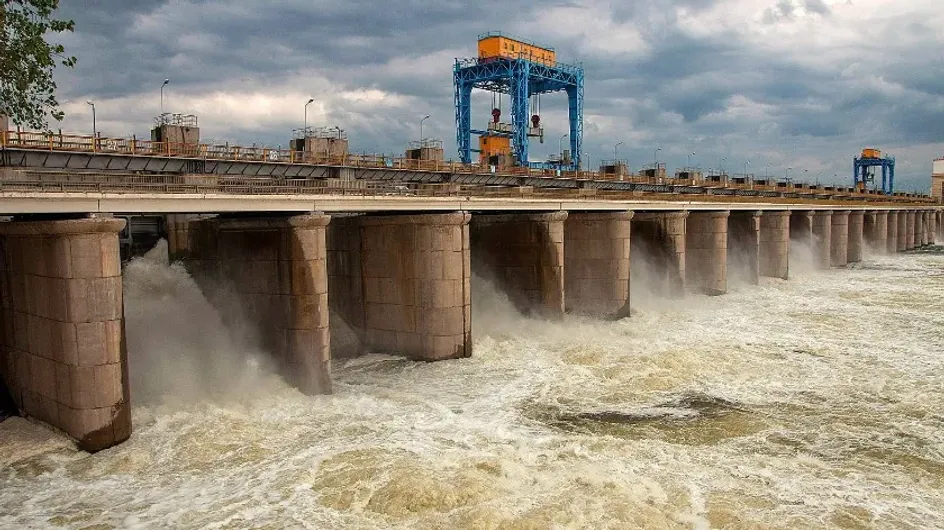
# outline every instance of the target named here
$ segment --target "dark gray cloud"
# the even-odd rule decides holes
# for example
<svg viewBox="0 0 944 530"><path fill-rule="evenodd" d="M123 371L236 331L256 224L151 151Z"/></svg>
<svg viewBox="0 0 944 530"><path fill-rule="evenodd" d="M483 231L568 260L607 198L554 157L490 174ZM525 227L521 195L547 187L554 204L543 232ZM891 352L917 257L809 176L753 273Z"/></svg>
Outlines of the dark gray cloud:
<svg viewBox="0 0 944 530"><path fill-rule="evenodd" d="M158 86L168 76L167 109L200 113L204 137L243 143L287 144L291 128L301 126L303 105L309 95L318 101L309 108L310 125L339 125L348 130L354 151L396 153L417 133L419 116L432 114L425 131L444 139L448 156L455 156L452 58L475 55L475 38L480 32L500 29L552 44L563 60L581 60L586 70L586 150L594 160L611 157L613 143L624 141L620 151L635 167L652 161L654 148L670 166L684 166L693 150L698 165L755 170L781 174L788 167L807 169L806 175L846 179L853 154L869 145L900 153L899 171L907 188L926 186L930 157L944 153L944 66L938 37L944 15L926 1L863 0L854 6L843 0L649 0L641 3L586 0L551 2L375 0L293 0L275 3L258 0L102 0L62 4L62 14L76 20L76 33L61 39L80 60L76 71L57 73L68 116L63 128L85 128L84 100L96 99L101 127L114 134L146 134L150 117L158 112ZM549 139L566 132L566 98L542 99ZM474 105L475 121L488 120L489 96L478 95ZM531 148L536 157L557 151L556 140Z"/></svg>

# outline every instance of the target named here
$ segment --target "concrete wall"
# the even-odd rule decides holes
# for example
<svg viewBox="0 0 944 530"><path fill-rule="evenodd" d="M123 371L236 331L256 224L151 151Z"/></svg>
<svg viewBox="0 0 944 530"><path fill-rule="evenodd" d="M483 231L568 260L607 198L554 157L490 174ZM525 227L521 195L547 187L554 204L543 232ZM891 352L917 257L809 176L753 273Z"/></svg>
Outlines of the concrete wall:
<svg viewBox="0 0 944 530"><path fill-rule="evenodd" d="M849 210L834 210L831 221L832 225L831 240L830 264L834 267L845 267L848 262Z"/></svg>
<svg viewBox="0 0 944 530"><path fill-rule="evenodd" d="M565 310L564 291L564 222L567 217L567 212L532 214L504 214L498 215L480 214L473 216L470 226L470 240L472 251L473 270L484 277L493 279L522 313L552 318L562 316Z"/></svg>
<svg viewBox="0 0 944 530"><path fill-rule="evenodd" d="M790 232L791 213L787 211L765 211L760 219L760 276L788 279L789 274Z"/></svg>
<svg viewBox="0 0 944 530"><path fill-rule="evenodd" d="M761 211L731 211L728 221L728 257L730 268L743 276L745 281L755 285L759 283L759 265L760 227Z"/></svg>
<svg viewBox="0 0 944 530"><path fill-rule="evenodd" d="M864 216L865 212L860 210L856 210L849 213L848 224L847 263L854 263L861 262L863 257L864 237Z"/></svg>
<svg viewBox="0 0 944 530"><path fill-rule="evenodd" d="M326 248L330 315L329 319L330 337L332 347L331 358L346 358L358 356L366 352L364 289L362 265L362 237L360 223L360 216L341 216L335 215L326 229Z"/></svg>
<svg viewBox="0 0 944 530"><path fill-rule="evenodd" d="M636 213L633 218L631 239L633 260L645 261L652 270L652 275L648 280L652 291L668 297L680 298L684 296L686 280L686 220L688 212L652 212Z"/></svg>
<svg viewBox="0 0 944 530"><path fill-rule="evenodd" d="M814 263L821 269L828 269L831 264L832 242L832 223L833 211L825 211L817 210L812 213L812 229L814 237L814 245L813 249Z"/></svg>
<svg viewBox="0 0 944 530"><path fill-rule="evenodd" d="M888 212L884 210L866 211L863 218L863 228L865 241L871 251L883 254L888 251L887 247L888 229Z"/></svg>
<svg viewBox="0 0 944 530"><path fill-rule="evenodd" d="M903 210L898 212L898 224L897 243L896 247L898 252L908 250L908 212Z"/></svg>
<svg viewBox="0 0 944 530"><path fill-rule="evenodd" d="M611 213L570 213L564 223L564 269L565 307L568 312L620 317L629 316L630 303L630 252L632 212L615 212Z"/></svg>
<svg viewBox="0 0 944 530"><path fill-rule="evenodd" d="M0 373L20 410L67 433L86 451L97 451L124 441L132 433L126 346L124 338L123 306L118 234L126 221L107 217L68 220L0 223L0 278L3 332L0 350Z"/></svg>
<svg viewBox="0 0 944 530"><path fill-rule="evenodd" d="M203 291L228 323L244 332L272 354L286 380L307 394L331 393L329 316L325 230L330 218L324 215L302 215L289 217L255 218L213 218L190 222L188 267Z"/></svg>
<svg viewBox="0 0 944 530"><path fill-rule="evenodd" d="M728 224L729 210L706 212L690 212L685 230L686 269L686 282L691 288L708 295L721 295L727 291L727 256Z"/></svg>

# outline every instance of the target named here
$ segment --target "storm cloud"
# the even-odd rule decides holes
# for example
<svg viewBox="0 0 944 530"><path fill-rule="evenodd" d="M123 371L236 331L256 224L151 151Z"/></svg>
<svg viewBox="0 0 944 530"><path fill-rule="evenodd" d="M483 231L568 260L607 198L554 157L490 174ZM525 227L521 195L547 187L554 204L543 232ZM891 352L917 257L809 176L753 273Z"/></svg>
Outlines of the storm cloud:
<svg viewBox="0 0 944 530"><path fill-rule="evenodd" d="M791 166L791 175L826 182L851 180L851 157L864 147L877 147L898 156L899 189L928 189L931 159L944 153L944 11L937 0L650 0L631 2L577 0L556 2L369 0L208 0L101 0L63 3L60 14L76 21L76 32L58 39L80 60L75 70L56 72L67 117L62 130L81 132L91 129L87 100L96 101L99 130L108 135L145 135L160 106L159 88L164 78L172 80L165 90L165 110L199 115L203 139L243 144L287 145L292 129L302 126L305 101L316 99L308 108L308 125L339 126L348 131L353 152L399 153L418 133L419 118L430 113L423 132L443 139L447 156L456 157L452 75L454 58L474 56L478 33L502 30L555 46L560 60L583 63L586 73L585 150L593 162L612 157L614 144L623 141L619 154L637 168L657 157L671 168L687 165L781 175ZM565 96L542 98L542 121L550 139L567 132ZM473 120L484 123L489 117L490 95L474 97ZM532 158L542 158L557 150L556 140L531 146Z"/></svg>

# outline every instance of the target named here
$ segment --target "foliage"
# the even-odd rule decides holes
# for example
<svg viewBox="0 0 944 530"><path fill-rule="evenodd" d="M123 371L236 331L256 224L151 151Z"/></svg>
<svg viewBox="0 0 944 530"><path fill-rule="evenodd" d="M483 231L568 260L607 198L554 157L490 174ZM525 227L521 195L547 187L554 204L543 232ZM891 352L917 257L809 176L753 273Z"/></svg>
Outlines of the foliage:
<svg viewBox="0 0 944 530"><path fill-rule="evenodd" d="M0 0L0 114L8 114L14 123L37 129L46 129L48 115L60 122L64 115L55 96L57 86L53 78L53 69L59 64L71 68L76 64L76 57L65 56L65 47L60 44L50 44L45 39L47 32L59 33L74 30L74 21L51 18L59 5L59 0Z"/></svg>

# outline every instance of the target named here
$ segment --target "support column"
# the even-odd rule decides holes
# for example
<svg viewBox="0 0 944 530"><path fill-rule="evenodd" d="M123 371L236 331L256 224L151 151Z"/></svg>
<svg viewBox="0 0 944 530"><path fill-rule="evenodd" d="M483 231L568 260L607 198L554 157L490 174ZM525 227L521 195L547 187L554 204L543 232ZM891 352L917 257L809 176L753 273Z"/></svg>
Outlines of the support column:
<svg viewBox="0 0 944 530"><path fill-rule="evenodd" d="M189 222L197 217L190 214L168 214L165 219L166 225L169 260L172 262L186 259L190 249Z"/></svg>
<svg viewBox="0 0 944 530"><path fill-rule="evenodd" d="M636 213L632 221L633 226L631 237L634 260L647 264L651 269L650 280L654 285L653 291L668 297L680 298L684 296L686 273L686 220L689 212L660 212Z"/></svg>
<svg viewBox="0 0 944 530"><path fill-rule="evenodd" d="M889 210L887 213L888 224L887 225L887 233L886 248L888 253L891 254L899 252L898 245L898 241L899 211Z"/></svg>
<svg viewBox="0 0 944 530"><path fill-rule="evenodd" d="M760 226L761 212L756 210L750 211L732 211L728 219L728 259L732 269L737 271L744 275L747 282L756 286L759 282L759 266Z"/></svg>
<svg viewBox="0 0 944 530"><path fill-rule="evenodd" d="M18 407L23 413L60 429L76 440L81 449L92 452L107 448L128 439L131 432L130 392L124 332L122 288L118 236L126 221L107 217L53 221L17 221L0 223L0 245L3 257L0 281L2 285L3 337L0 359L0 372Z"/></svg>
<svg viewBox="0 0 944 530"><path fill-rule="evenodd" d="M900 252L908 250L908 212L903 210L898 212L898 222L897 247L898 252Z"/></svg>
<svg viewBox="0 0 944 530"><path fill-rule="evenodd" d="M834 267L845 267L847 264L848 253L849 219L849 210L834 210L832 217L831 249L830 254L831 258L829 263Z"/></svg>
<svg viewBox="0 0 944 530"><path fill-rule="evenodd" d="M630 245L632 212L594 213L574 213L569 213L564 225L564 253L565 305L568 312L621 317L629 316L630 302Z"/></svg>
<svg viewBox="0 0 944 530"><path fill-rule="evenodd" d="M814 257L813 261L817 262L815 254L817 238L813 235L813 212L808 210L793 210L790 216L790 224L791 254L795 255L799 249L809 248Z"/></svg>
<svg viewBox="0 0 944 530"><path fill-rule="evenodd" d="M874 210L865 212L864 217L864 234L865 240L871 251L882 254L887 253L888 221L888 212L884 210Z"/></svg>
<svg viewBox="0 0 944 530"><path fill-rule="evenodd" d="M787 211L764 211L760 221L760 276L772 277L784 279L789 278L790 228L791 213Z"/></svg>
<svg viewBox="0 0 944 530"><path fill-rule="evenodd" d="M564 292L564 221L567 217L567 212L530 214L474 215L470 224L470 237L474 266L484 268L483 273L486 277L492 276L520 311L549 318L561 317L565 311Z"/></svg>
<svg viewBox="0 0 944 530"><path fill-rule="evenodd" d="M331 394L329 316L326 261L325 228L331 219L327 215L314 214L301 216L260 218L224 217L189 222L190 253L187 263L194 278L227 323L240 329L273 355L285 379L306 394Z"/></svg>
<svg viewBox="0 0 944 530"><path fill-rule="evenodd" d="M863 257L864 217L865 212L862 210L854 210L849 212L848 223L847 263L854 263L861 262Z"/></svg>
<svg viewBox="0 0 944 530"><path fill-rule="evenodd" d="M940 210L935 210L932 214L934 221L934 240L935 244L944 241L944 237L942 237L942 214Z"/></svg>
<svg viewBox="0 0 944 530"><path fill-rule="evenodd" d="M913 250L916 246L916 229L917 225L916 220L916 212L913 210L908 210L906 217L906 250Z"/></svg>
<svg viewBox="0 0 944 530"><path fill-rule="evenodd" d="M729 210L712 212L689 212L686 229L686 281L690 287L705 294L713 296L724 294L727 289L727 247Z"/></svg>
<svg viewBox="0 0 944 530"><path fill-rule="evenodd" d="M395 353L415 359L429 361L470 357L472 352L471 325L471 276L469 224L471 214L458 212L444 214L365 216L360 219L362 278L364 302L364 329L365 345L369 350Z"/></svg>
<svg viewBox="0 0 944 530"><path fill-rule="evenodd" d="M831 263L832 233L832 221L833 211L829 210L818 210L813 212L812 219L812 229L814 236L814 247L813 249L814 261L819 268L824 269L828 269Z"/></svg>
<svg viewBox="0 0 944 530"><path fill-rule="evenodd" d="M915 247L918 248L925 246L927 243L927 237L925 225L925 211L917 211L915 214Z"/></svg>

